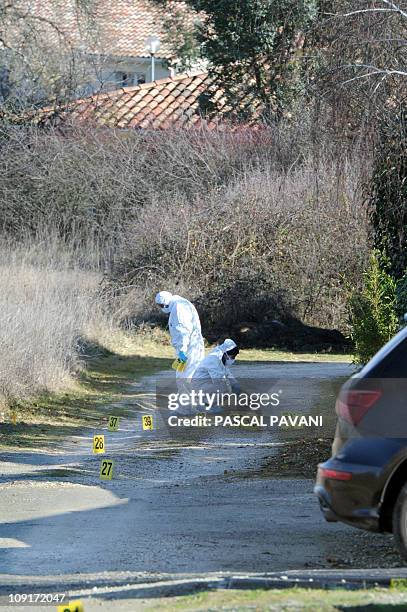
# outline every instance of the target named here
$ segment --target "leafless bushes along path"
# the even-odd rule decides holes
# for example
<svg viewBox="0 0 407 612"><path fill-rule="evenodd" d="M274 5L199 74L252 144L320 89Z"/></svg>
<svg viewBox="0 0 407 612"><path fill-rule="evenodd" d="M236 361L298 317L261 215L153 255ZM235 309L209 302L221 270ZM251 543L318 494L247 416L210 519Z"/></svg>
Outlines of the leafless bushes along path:
<svg viewBox="0 0 407 612"><path fill-rule="evenodd" d="M299 120L273 127L208 130L204 129L161 133L123 132L65 125L57 128L3 127L0 131L0 211L2 248L0 288L1 350L0 394L5 398L25 397L42 389L59 389L81 365L81 338L115 320L139 322L152 316L151 297L158 287L185 294L198 303L206 328L231 322L256 321L294 316L310 324L346 329L345 282L357 285L367 256L369 237L369 220L363 189L370 172L369 157L350 145L329 142L304 115Z"/></svg>

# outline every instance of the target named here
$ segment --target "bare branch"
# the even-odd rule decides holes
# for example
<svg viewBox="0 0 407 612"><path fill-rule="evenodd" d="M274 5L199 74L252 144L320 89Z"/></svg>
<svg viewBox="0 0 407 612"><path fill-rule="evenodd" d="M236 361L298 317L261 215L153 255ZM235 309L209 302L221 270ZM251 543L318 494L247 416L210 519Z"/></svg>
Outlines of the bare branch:
<svg viewBox="0 0 407 612"><path fill-rule="evenodd" d="M407 77L407 71L388 69L382 69L375 66L368 65L362 64L351 64L347 65L341 66L342 69L357 68L365 68L371 71L354 77L342 82L342 85L348 84L355 81L367 78L373 76L384 75L384 77L395 75L400 76Z"/></svg>
<svg viewBox="0 0 407 612"><path fill-rule="evenodd" d="M407 12L406 12L393 2L390 0L381 0L382 4L383 3L390 8L380 7L376 7L361 9L359 9L345 13L337 14L339 13L331 13L327 12L322 14L329 16L344 17L342 18L349 17L369 13L399 13L402 17L407 19Z"/></svg>
<svg viewBox="0 0 407 612"><path fill-rule="evenodd" d="M324 13L324 15L335 17L342 17L342 18L354 16L361 14L372 13L392 13L396 12L392 9L388 8L372 8L368 9L361 9L353 11L346 13Z"/></svg>
<svg viewBox="0 0 407 612"><path fill-rule="evenodd" d="M407 13L400 8L400 7L390 0L382 0L383 3L391 7L393 11L397 12L405 18L407 18Z"/></svg>

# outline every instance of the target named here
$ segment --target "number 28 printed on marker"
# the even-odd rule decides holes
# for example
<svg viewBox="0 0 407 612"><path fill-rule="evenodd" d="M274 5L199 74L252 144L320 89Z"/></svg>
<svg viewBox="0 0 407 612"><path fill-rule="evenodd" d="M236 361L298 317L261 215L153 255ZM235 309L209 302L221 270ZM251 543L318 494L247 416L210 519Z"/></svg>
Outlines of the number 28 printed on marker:
<svg viewBox="0 0 407 612"><path fill-rule="evenodd" d="M104 435L95 435L93 438L93 452L96 454L105 452Z"/></svg>

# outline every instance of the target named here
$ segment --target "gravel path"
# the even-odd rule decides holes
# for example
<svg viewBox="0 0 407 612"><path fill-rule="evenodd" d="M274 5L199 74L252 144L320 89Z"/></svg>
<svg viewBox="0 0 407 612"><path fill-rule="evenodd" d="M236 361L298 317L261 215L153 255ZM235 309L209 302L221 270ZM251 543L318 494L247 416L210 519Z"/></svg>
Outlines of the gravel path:
<svg viewBox="0 0 407 612"><path fill-rule="evenodd" d="M282 447L269 430L241 432L231 435L219 430L180 439L169 438L167 429L159 422L155 432L142 431L140 414L151 414L155 380L147 377L134 387L145 395L127 405L127 415L118 432L108 433L105 425L93 433L105 433L106 455L93 455L91 435L68 438L58 451L10 452L1 454L2 466L0 481L0 585L3 591L11 582L24 584L44 580L61 580L74 574L77 582L108 576L113 580L128 571L153 577L163 573L178 576L185 573L230 572L261 572L323 568L361 568L396 567L401 563L389 537L361 532L341 524L325 524L312 491L312 479L279 477L278 460L273 474L273 459ZM267 374L266 370L300 380L304 378L327 381L349 375L349 365L336 363L304 364L240 365L243 376ZM100 463L103 457L115 460L115 475L112 481L99 481ZM114 414L114 406L106 409L106 414ZM267 475L261 470L267 461Z"/></svg>

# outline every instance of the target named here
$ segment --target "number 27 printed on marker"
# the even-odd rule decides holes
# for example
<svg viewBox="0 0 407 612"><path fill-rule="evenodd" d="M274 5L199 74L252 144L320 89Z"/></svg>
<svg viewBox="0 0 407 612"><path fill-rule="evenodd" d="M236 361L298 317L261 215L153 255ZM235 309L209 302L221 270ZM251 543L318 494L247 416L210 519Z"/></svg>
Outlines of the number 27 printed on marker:
<svg viewBox="0 0 407 612"><path fill-rule="evenodd" d="M105 480L109 480L112 479L113 475L114 462L111 460L103 460L101 464L100 474L100 478Z"/></svg>

